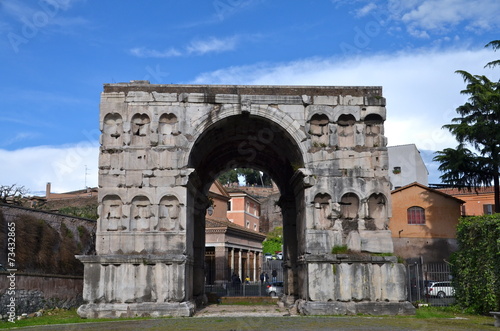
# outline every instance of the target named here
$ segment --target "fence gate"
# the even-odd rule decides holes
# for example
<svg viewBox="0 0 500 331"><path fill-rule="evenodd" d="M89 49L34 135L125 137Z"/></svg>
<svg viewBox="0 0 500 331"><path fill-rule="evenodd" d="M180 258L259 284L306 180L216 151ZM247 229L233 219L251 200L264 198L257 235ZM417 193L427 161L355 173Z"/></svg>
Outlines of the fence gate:
<svg viewBox="0 0 500 331"><path fill-rule="evenodd" d="M453 289L445 298L440 298L433 293L429 293L428 288L433 282L450 282L452 278L449 264L445 263L433 263L423 264L420 259L409 259L407 265L408 302L418 302L427 303L436 306L447 306L455 303L455 299L453 293Z"/></svg>
<svg viewBox="0 0 500 331"><path fill-rule="evenodd" d="M249 280L246 279L246 275L254 275L253 268L246 273L242 270L242 275L239 275L236 270L231 270L229 267L222 270L217 270L210 264L206 264L205 287L205 293L213 293L220 297L249 296L270 296L267 290L269 285L274 285L278 288L273 291L278 295L282 294L284 277L283 272L283 260L264 260L262 264L262 269L255 272L256 278L249 277ZM215 273L227 275L226 279L221 281L214 281L214 277ZM267 276L265 280L261 283L260 276L260 272L264 272ZM273 277L273 271L277 271L275 279Z"/></svg>

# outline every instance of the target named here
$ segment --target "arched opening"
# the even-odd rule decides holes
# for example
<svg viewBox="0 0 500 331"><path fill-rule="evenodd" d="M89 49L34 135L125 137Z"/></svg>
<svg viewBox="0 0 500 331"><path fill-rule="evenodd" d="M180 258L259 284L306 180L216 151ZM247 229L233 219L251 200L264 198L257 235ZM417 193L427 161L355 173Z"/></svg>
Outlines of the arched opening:
<svg viewBox="0 0 500 331"><path fill-rule="evenodd" d="M329 121L328 117L324 114L314 114L311 118L309 123L310 125L309 132L311 136L312 143L314 147L325 147L330 145L329 137L330 133L329 125Z"/></svg>
<svg viewBox="0 0 500 331"><path fill-rule="evenodd" d="M278 187L280 192L279 204L282 210L283 221L284 269L285 295L298 297L297 284L297 254L298 246L297 227L301 221L303 193L303 186L299 185L295 175L297 169L304 166L304 161L297 144L288 131L276 123L266 118L242 114L227 117L211 125L197 138L192 147L189 156L188 166L194 170L190 177L188 194L187 219L188 252L193 258L192 296L197 297L203 294L205 278L204 264L205 258L205 222L206 210L211 205L207 195L210 187L220 174L235 168L251 168L265 172L271 177Z"/></svg>
<svg viewBox="0 0 500 331"><path fill-rule="evenodd" d="M351 114L343 114L339 116L337 121L338 127L338 142L340 148L350 148L355 146L355 125L356 121L355 117Z"/></svg>
<svg viewBox="0 0 500 331"><path fill-rule="evenodd" d="M368 114L365 118L364 122L366 126L365 139L365 145L368 147L379 147L383 145L383 141L381 140L384 134L383 129L383 125L384 119L378 114Z"/></svg>
<svg viewBox="0 0 500 331"><path fill-rule="evenodd" d="M149 145L149 141L150 127L151 122L150 117L146 114L142 114L136 113L132 118L131 125L132 137L131 142L133 146Z"/></svg>
<svg viewBox="0 0 500 331"><path fill-rule="evenodd" d="M384 221L387 217L386 204L386 197L382 194L372 194L368 200L368 209L369 213L368 218L365 222L367 229L378 230L386 230L386 225ZM367 226L371 223L371 227Z"/></svg>

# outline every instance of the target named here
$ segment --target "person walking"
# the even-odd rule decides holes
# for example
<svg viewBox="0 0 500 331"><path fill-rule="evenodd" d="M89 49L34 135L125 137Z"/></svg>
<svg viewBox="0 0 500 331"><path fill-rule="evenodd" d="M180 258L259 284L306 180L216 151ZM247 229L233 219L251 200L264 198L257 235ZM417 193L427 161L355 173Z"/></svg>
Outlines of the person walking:
<svg viewBox="0 0 500 331"><path fill-rule="evenodd" d="M272 283L276 283L277 281L277 270L275 269L273 269L272 274Z"/></svg>

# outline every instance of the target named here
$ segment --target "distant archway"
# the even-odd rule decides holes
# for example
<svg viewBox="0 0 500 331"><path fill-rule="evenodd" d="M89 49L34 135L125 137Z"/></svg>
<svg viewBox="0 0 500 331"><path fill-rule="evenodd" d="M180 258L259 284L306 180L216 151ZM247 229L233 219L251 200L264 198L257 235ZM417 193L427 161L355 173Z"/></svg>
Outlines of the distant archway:
<svg viewBox="0 0 500 331"><path fill-rule="evenodd" d="M266 117L244 114L227 116L208 126L192 145L188 164L189 168L195 169L193 174L191 190L192 197L188 200L194 203L193 209L188 204L188 210L193 214L188 215L188 228L192 226L194 239L193 251L195 255L193 285L193 296L198 296L203 294L204 276L202 262L204 258L205 222L205 212L207 205L206 198L210 184L223 172L240 167L245 167L263 170L270 175L279 188L281 194L280 203L282 207L284 236L284 258L292 267L287 269L285 276L285 293L293 298L298 297L297 284L297 235L296 231L298 219L297 215L304 215L304 210L298 211L301 206L295 198L297 192L302 197L302 187L294 187L293 177L298 169L304 167L303 157L300 152L299 145L288 131L279 124Z"/></svg>

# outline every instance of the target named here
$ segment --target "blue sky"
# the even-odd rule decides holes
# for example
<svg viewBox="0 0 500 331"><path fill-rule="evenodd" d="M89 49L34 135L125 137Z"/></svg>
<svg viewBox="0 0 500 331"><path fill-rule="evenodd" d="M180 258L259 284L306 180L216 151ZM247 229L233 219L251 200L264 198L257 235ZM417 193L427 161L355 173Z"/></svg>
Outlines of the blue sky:
<svg viewBox="0 0 500 331"><path fill-rule="evenodd" d="M500 53L484 48L485 44L500 37L500 2L496 0L393 0L387 1L299 0L190 0L178 1L0 0L0 184L22 184L34 192L43 191L47 182L52 182L53 191L62 192L97 185L98 131L99 99L103 84L146 79L152 83L181 84L377 85L383 86L387 104L386 134L390 145L413 143L425 153L431 183L439 182L436 164L429 162L433 151L456 146L455 140L440 127L449 122L466 98L459 93L465 84L454 71L460 69L498 79L500 69L483 69L484 64L500 57Z"/></svg>

